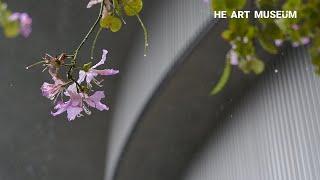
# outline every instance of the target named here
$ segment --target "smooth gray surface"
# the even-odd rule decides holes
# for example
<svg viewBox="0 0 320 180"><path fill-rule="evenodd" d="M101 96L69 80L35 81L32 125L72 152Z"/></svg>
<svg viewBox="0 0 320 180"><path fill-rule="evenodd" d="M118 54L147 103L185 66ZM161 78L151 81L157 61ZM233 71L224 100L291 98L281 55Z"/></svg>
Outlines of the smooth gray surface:
<svg viewBox="0 0 320 180"><path fill-rule="evenodd" d="M320 145L319 141L320 135L319 107L320 97L319 91L320 87L320 80L313 71L310 58L305 48L285 50L279 57L275 59L275 65L269 68L268 72L252 87L239 103L234 104L225 118L221 120L209 138L207 143L198 154L194 155L194 160L190 163L190 167L185 171L184 180L191 180L271 180L316 180L320 179Z"/></svg>
<svg viewBox="0 0 320 180"><path fill-rule="evenodd" d="M187 50L193 41L205 27L210 20L210 12L207 5L200 1L190 0L165 0L161 1L144 1L148 9L144 15L144 18L150 35L149 50L146 58L144 57L143 46L143 39L142 34L139 34L130 52L126 67L123 71L124 73L122 77L116 105L116 110L113 116L110 137L108 143L107 166L105 180L111 180L114 175L119 162L119 159L123 150L139 116L145 107L146 104L162 80L173 65L179 58L179 56Z"/></svg>
<svg viewBox="0 0 320 180"><path fill-rule="evenodd" d="M110 115L114 109L113 105L115 90L114 86L119 76L110 77L105 83L108 103L111 107L110 112L94 112L92 116L78 119L72 123L67 122L65 114L56 118L51 117L50 112L52 108L50 102L41 96L40 87L44 80L49 80L49 76L45 73L41 73L42 68L36 68L26 71L25 66L36 61L47 52L53 55L66 51L70 52L74 50L97 16L98 8L86 9L87 1L54 0L50 1L28 0L29 1L7 0L10 9L14 11L26 11L33 17L33 34L27 39L22 38L10 39L5 39L1 35L0 50L1 57L0 76L0 125L0 180L48 180L67 179L86 180L90 179L98 180L103 178L105 162L106 138L107 125L110 120ZM132 30L138 27L128 19L129 24L123 28L120 32L115 34L104 32L97 46L97 57L101 58L101 48L107 48L110 53L108 66L121 69L119 65L127 54L127 46L131 43ZM81 57L88 57L86 52Z"/></svg>

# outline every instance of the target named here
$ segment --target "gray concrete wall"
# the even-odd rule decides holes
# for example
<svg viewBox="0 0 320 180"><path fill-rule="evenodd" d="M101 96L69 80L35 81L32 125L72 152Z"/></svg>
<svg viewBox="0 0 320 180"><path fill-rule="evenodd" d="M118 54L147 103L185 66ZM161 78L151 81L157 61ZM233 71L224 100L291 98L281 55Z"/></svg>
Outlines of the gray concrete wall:
<svg viewBox="0 0 320 180"><path fill-rule="evenodd" d="M242 99L231 108L225 119L221 119L215 131L213 131L205 146L195 155L184 175L184 180L297 180L316 180L320 178L320 145L319 141L320 133L320 113L319 109L320 97L320 78L314 74L310 59L304 47L297 49L290 49L282 52L279 58L274 59L274 64L250 89Z"/></svg>
<svg viewBox="0 0 320 180"><path fill-rule="evenodd" d="M144 1L148 10L144 12L143 18L149 31L150 38L148 55L144 58L142 31L138 36L130 53L125 67L122 71L121 83L119 87L119 92L117 98L116 110L112 119L112 125L110 129L110 137L108 142L107 163L105 180L111 180L114 175L116 169L122 152L133 129L139 116L150 98L162 80L167 74L182 53L189 47L191 42L196 38L210 20L210 12L206 4L200 1L190 0L165 0L163 1Z"/></svg>

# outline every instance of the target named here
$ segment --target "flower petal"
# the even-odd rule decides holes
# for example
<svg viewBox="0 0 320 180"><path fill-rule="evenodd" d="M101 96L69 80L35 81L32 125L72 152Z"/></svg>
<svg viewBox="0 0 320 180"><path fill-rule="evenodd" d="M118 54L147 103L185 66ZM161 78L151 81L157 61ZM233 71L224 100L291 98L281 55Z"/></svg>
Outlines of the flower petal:
<svg viewBox="0 0 320 180"><path fill-rule="evenodd" d="M96 92L88 98L86 99L85 100L88 105L97 109L101 111L105 110L109 110L109 107L108 107L104 104L100 102L102 98L105 98L105 95L103 91L98 91Z"/></svg>
<svg viewBox="0 0 320 180"><path fill-rule="evenodd" d="M82 70L80 70L79 73L79 77L77 82L80 83L82 83L84 80L86 76L86 72Z"/></svg>
<svg viewBox="0 0 320 180"><path fill-rule="evenodd" d="M96 72L91 70L88 74L87 72L86 80L87 84L91 85L90 84L90 83L93 79L95 77L99 74L95 73Z"/></svg>
<svg viewBox="0 0 320 180"><path fill-rule="evenodd" d="M99 62L95 65L92 67L90 68L93 69L94 69L99 66L105 63L107 54L108 54L108 51L105 49L103 49L103 52L102 57L100 61L101 62Z"/></svg>
<svg viewBox="0 0 320 180"><path fill-rule="evenodd" d="M65 103L61 101L59 102L58 102L56 106L53 108L58 110L55 112L51 112L51 115L56 116L60 114L61 114L66 111L70 103L69 102L69 101Z"/></svg>
<svg viewBox="0 0 320 180"><path fill-rule="evenodd" d="M106 75L104 76L114 75L119 73L119 70L109 69L106 69L102 70L95 70L96 73L100 75Z"/></svg>
<svg viewBox="0 0 320 180"><path fill-rule="evenodd" d="M87 3L87 8L90 8L94 5L102 2L102 0L90 0L88 4Z"/></svg>
<svg viewBox="0 0 320 180"><path fill-rule="evenodd" d="M71 106L67 108L67 117L69 120L70 121L74 120L82 111L83 109L79 107L73 107Z"/></svg>

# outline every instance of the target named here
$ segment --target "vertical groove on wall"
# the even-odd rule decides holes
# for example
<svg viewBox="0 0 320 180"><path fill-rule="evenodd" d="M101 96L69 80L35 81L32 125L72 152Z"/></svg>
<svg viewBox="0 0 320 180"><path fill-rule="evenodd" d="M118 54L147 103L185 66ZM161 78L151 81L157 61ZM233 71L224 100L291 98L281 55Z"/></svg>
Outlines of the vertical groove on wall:
<svg viewBox="0 0 320 180"><path fill-rule="evenodd" d="M187 171L186 170L185 179L190 180L233 180L271 180L315 180L320 179L320 145L319 141L320 137L319 115L320 99L320 78L314 74L310 58L305 48L298 48L285 50L275 61L274 65L258 81L240 101L231 109L230 113L224 121L221 129L214 133L201 153L197 155Z"/></svg>

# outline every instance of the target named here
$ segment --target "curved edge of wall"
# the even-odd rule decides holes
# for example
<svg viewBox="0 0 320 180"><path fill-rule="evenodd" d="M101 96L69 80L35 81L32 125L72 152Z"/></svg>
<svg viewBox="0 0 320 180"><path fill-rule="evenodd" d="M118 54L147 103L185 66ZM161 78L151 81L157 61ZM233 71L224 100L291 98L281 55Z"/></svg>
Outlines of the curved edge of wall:
<svg viewBox="0 0 320 180"><path fill-rule="evenodd" d="M170 70L173 65L179 60L179 56L185 52L198 36L208 25L211 20L210 13L205 4L192 0L176 0L178 1L165 0L160 3L156 3L158 7L153 11L151 11L144 15L149 32L150 38L148 55L144 58L143 47L143 37L139 36L135 42L135 44L130 52L126 63L126 67L122 70L122 77L114 111L107 143L106 165L105 180L112 180L115 174L116 169L120 160L123 149L126 145L138 118L160 83ZM141 46L135 45L141 43Z"/></svg>

